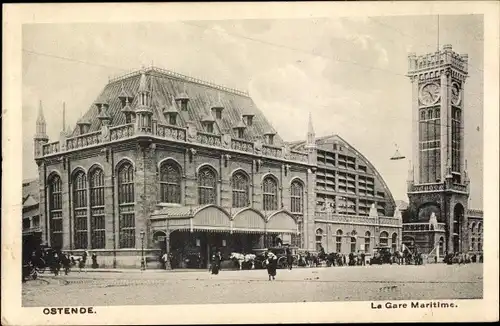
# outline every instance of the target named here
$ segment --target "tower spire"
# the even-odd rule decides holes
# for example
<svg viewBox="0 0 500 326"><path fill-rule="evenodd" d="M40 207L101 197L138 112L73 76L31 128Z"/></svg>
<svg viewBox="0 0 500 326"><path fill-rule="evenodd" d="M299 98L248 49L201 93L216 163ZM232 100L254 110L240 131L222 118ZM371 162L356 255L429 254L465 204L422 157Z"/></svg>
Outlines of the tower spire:
<svg viewBox="0 0 500 326"><path fill-rule="evenodd" d="M66 115L65 102L63 102L63 106L62 119L62 132L66 132Z"/></svg>
<svg viewBox="0 0 500 326"><path fill-rule="evenodd" d="M39 102L38 115L36 122L36 137L39 138L47 138L46 131L46 123L43 112L43 107L41 99Z"/></svg>
<svg viewBox="0 0 500 326"><path fill-rule="evenodd" d="M312 115L310 111L309 113L308 128L307 137L306 148L310 148L312 149L316 147L316 142L314 129L312 119Z"/></svg>

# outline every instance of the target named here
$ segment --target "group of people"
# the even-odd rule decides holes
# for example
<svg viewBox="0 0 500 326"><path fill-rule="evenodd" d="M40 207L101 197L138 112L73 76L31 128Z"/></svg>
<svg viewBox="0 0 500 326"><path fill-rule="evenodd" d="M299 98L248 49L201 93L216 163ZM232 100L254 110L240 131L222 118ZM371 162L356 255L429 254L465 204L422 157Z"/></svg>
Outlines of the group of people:
<svg viewBox="0 0 500 326"><path fill-rule="evenodd" d="M59 275L62 269L64 270L64 274L67 276L72 266L78 266L80 272L85 269L89 253L85 250L81 256L75 256L70 252L64 252L60 249L56 248L51 248L47 246L41 246L24 253L23 258L23 281L27 274L32 274L33 271L43 272L47 267L55 276ZM91 256L92 262L92 268L98 268L97 256L94 252Z"/></svg>
<svg viewBox="0 0 500 326"><path fill-rule="evenodd" d="M483 263L483 254L478 254L480 255L474 254L470 255L466 253L457 253L459 252L452 253L448 253L446 252L444 256L444 263L451 265L452 264L457 264L462 265L460 264L477 263L475 262Z"/></svg>

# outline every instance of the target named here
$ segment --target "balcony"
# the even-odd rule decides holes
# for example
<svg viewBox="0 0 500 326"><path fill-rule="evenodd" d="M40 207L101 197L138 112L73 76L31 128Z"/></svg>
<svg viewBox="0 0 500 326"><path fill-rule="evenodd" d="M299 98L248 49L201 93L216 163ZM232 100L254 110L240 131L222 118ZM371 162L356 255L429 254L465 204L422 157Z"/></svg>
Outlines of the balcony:
<svg viewBox="0 0 500 326"><path fill-rule="evenodd" d="M281 148L268 145L262 145L262 154L266 156L276 157L279 158L282 156L282 150Z"/></svg>
<svg viewBox="0 0 500 326"><path fill-rule="evenodd" d="M197 135L197 141L202 144L219 147L221 146L221 136L219 135L208 133L202 132L198 132Z"/></svg>
<svg viewBox="0 0 500 326"><path fill-rule="evenodd" d="M58 153L60 150L59 141L55 141L57 142L54 142L43 145L42 150L43 155L50 155L56 153Z"/></svg>
<svg viewBox="0 0 500 326"><path fill-rule="evenodd" d="M186 140L186 130L183 128L178 127L169 125L158 124L156 128L156 135L160 137L170 139L184 141ZM219 139L219 144L220 142L220 137Z"/></svg>
<svg viewBox="0 0 500 326"><path fill-rule="evenodd" d="M254 151L254 146L253 142L248 141L239 139L232 139L231 142L231 148L235 150L240 151L251 153L255 152Z"/></svg>
<svg viewBox="0 0 500 326"><path fill-rule="evenodd" d="M127 124L125 125L113 127L110 128L110 137L111 141L122 139L130 137L134 135L134 124Z"/></svg>
<svg viewBox="0 0 500 326"><path fill-rule="evenodd" d="M421 184L417 185L413 184L408 186L408 192L415 193L422 192L426 192L443 191L444 189L444 184L442 183L430 183L428 184Z"/></svg>
<svg viewBox="0 0 500 326"><path fill-rule="evenodd" d="M89 146L101 143L102 142L101 135L101 131L95 131L97 132L93 132L66 139L66 146L68 150L86 147Z"/></svg>
<svg viewBox="0 0 500 326"><path fill-rule="evenodd" d="M403 225L403 231L420 232L434 231L438 231L445 232L446 227L445 223L437 223L437 227L435 230L432 225L428 223L406 223L404 224Z"/></svg>

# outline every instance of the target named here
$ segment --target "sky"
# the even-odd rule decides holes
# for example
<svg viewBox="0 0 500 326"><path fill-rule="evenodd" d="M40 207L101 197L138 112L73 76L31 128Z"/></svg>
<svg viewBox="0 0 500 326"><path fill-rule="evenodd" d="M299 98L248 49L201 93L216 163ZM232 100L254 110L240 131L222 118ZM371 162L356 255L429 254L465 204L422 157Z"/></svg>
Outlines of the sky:
<svg viewBox="0 0 500 326"><path fill-rule="evenodd" d="M483 19L481 15L439 16L439 43L437 16L326 18L283 20L242 20L170 22L166 23L86 24L32 24L23 26L22 53L23 89L22 100L23 126L23 179L37 177L37 167L33 158L33 138L39 100L43 101L48 134L51 141L56 140L62 127L62 102L66 103L66 121L72 128L78 119L90 106L111 77L153 65L218 84L247 91L283 139L291 141L305 139L307 131L307 117L311 113L317 137L338 134L367 157L381 174L395 198L407 201L406 186L411 148L411 83L406 76L409 51L418 55L435 51L438 45L451 44L456 52L469 54L469 75L465 88L465 151L471 183L470 207L482 209L483 187ZM396 161L389 160L397 148L407 159Z"/></svg>

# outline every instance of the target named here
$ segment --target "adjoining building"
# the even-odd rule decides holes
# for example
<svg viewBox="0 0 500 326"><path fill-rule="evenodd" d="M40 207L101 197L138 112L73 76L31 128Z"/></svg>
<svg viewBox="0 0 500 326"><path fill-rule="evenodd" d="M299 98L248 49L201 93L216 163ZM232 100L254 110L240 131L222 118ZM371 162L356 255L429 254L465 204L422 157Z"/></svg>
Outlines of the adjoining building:
<svg viewBox="0 0 500 326"><path fill-rule="evenodd" d="M327 251L351 252L355 249L370 250L372 246L395 243L401 239L401 220L389 190L373 166L358 152L337 136L316 139L311 120L306 140L299 143L285 143L254 103L247 93L213 84L158 68L152 67L111 80L74 129L61 131L59 140L49 143L41 103L35 138L35 159L39 167L41 224L44 241L51 246L75 252L86 250L97 253L101 267L139 266L142 254L155 262L162 251L174 252L182 257L198 255L205 265L212 250L218 247L226 257L231 251L248 252L253 249L289 243L314 252L320 242ZM339 148L332 148L331 141L336 142Z"/></svg>
<svg viewBox="0 0 500 326"><path fill-rule="evenodd" d="M39 210L39 184L38 179L32 179L28 180L24 180L22 186L22 237L24 246L30 246L39 244L42 240L42 231Z"/></svg>
<svg viewBox="0 0 500 326"><path fill-rule="evenodd" d="M390 246L394 250L400 250L402 221L393 197L382 177L368 159L338 135L319 137L315 140L317 160L315 192L315 211L314 216L315 228L315 249L322 247L328 252L337 252L347 254L361 251L370 254L375 246ZM299 151L303 150L309 145L307 141L292 143L291 148Z"/></svg>
<svg viewBox="0 0 500 326"><path fill-rule="evenodd" d="M413 146L412 168L409 172L408 182L409 212L404 220L403 233L403 242L412 245L416 245L425 253L442 256L446 252L474 252L478 253L482 251L482 211L468 208L470 182L467 170L467 163L464 153L464 112L467 108L464 96L465 83L468 73L468 55L454 52L451 45L444 45L442 50L417 57L414 53L410 54L408 72L412 85L412 106L413 120L412 124Z"/></svg>

